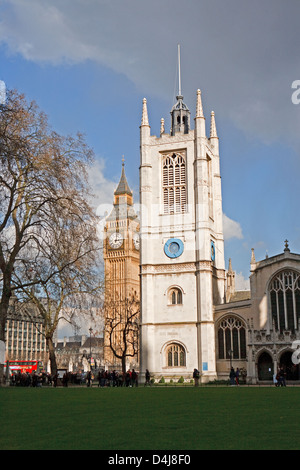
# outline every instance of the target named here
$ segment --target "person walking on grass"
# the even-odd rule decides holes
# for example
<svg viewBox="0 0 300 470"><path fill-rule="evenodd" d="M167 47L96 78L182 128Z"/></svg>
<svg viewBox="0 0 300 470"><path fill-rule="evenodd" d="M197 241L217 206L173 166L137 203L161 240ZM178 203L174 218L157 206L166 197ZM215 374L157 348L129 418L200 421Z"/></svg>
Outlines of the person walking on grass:
<svg viewBox="0 0 300 470"><path fill-rule="evenodd" d="M195 385L197 388L199 385L199 380L200 374L198 369L194 368L193 376Z"/></svg>
<svg viewBox="0 0 300 470"><path fill-rule="evenodd" d="M150 373L148 369L146 369L145 376L145 382L144 386L151 385L150 382Z"/></svg>

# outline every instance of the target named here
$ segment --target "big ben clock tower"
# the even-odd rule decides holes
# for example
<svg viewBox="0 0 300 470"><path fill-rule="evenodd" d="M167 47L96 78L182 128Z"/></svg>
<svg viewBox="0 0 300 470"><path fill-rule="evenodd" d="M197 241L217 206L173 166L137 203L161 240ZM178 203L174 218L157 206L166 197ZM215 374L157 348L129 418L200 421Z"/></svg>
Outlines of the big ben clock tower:
<svg viewBox="0 0 300 470"><path fill-rule="evenodd" d="M113 209L107 217L104 232L104 240L103 251L105 275L105 301L106 305L105 312L104 357L106 365L116 367L121 364L121 360L115 355L122 356L124 347L128 348L126 361L129 366L133 364L136 368L138 360L137 356L131 357L132 339L125 346L123 336L128 318L128 304L134 299L135 308L139 299L140 283L139 279L140 249L139 221L133 206L133 194L128 184L125 173L125 167L123 158L121 177L118 185L114 193ZM138 321L137 314L133 320Z"/></svg>

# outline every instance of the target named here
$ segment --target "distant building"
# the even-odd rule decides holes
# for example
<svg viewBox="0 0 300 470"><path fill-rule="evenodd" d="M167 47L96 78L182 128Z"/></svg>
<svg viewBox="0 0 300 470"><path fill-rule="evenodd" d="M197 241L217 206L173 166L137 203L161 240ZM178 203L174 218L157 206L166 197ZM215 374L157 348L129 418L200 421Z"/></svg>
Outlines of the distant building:
<svg viewBox="0 0 300 470"><path fill-rule="evenodd" d="M6 324L5 333L6 355L6 360L35 360L42 361L45 367L48 361L48 355L45 337L44 334L44 323L43 319L40 315L38 309L32 304L19 302L15 296L13 296L10 302Z"/></svg>
<svg viewBox="0 0 300 470"><path fill-rule="evenodd" d="M126 367L138 367L138 334L140 286L139 271L140 257L139 250L140 246L139 221L133 205L133 194L127 182L123 161L120 181L114 193L113 209L106 219L104 230L104 238L103 253L105 273L105 303L104 356L106 367L121 368L121 362L112 351L112 345L118 355L122 355L123 351L127 350ZM137 314L133 317L136 327L134 333L128 317L132 314L132 307L138 310ZM124 340L124 332L128 327L129 333L125 335L126 346Z"/></svg>
<svg viewBox="0 0 300 470"><path fill-rule="evenodd" d="M89 337L85 335L78 335L67 338L65 336L63 340L57 340L54 345L55 349L57 365L58 369L65 369L70 372L85 371L90 370L90 364L93 369L103 367L103 338L95 337Z"/></svg>

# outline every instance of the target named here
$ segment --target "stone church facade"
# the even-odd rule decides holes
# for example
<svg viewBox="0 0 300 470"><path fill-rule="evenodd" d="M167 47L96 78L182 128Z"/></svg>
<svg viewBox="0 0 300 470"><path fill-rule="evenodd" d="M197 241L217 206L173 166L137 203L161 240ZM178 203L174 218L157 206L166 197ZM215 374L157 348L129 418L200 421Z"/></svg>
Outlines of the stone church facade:
<svg viewBox="0 0 300 470"><path fill-rule="evenodd" d="M193 130L191 124L191 112L184 102L180 89L171 112L171 130L166 133L164 119L161 119L160 136L151 135L147 101L143 100L140 136L140 219L136 215L133 205L133 195L128 185L123 164L121 179L114 195L114 206L110 215L106 217L104 250L106 294L111 299L126 299L133 291L139 302L139 353L135 358L142 382L147 368L156 380L162 377L166 380L182 377L187 381L192 378L194 368L199 370L201 383L217 380L227 380L231 367L239 368L248 384L270 382L279 368L283 368L288 381L300 380L298 352L300 345L300 254L291 253L286 240L283 253L256 262L253 249L250 262L250 290L238 291L235 286L235 273L230 259L227 270L225 265L219 143L214 111L210 115L210 125L208 135L200 90L196 94ZM108 362L113 363L106 329L105 333L104 354ZM118 333L114 339L118 343Z"/></svg>
<svg viewBox="0 0 300 470"><path fill-rule="evenodd" d="M300 344L300 255L291 253L286 240L283 253L256 262L253 249L250 266L250 291L235 291L235 275L230 262L227 274L226 303L215 306L215 335L218 378L227 377L230 364L246 371L248 383L258 383L271 380L281 366L286 374L286 379L294 382L300 380L300 374L297 355L297 350Z"/></svg>
<svg viewBox="0 0 300 470"><path fill-rule="evenodd" d="M141 373L148 369L154 377L169 379L176 377L191 379L194 367L200 371L201 382L228 379L231 366L241 370L248 383L271 381L279 366L284 369L287 380L299 381L299 370L296 349L300 343L299 321L300 313L300 255L291 253L287 242L283 253L257 262L253 250L250 265L250 291L235 291L235 274L230 260L228 270L225 270L219 143L214 112L211 112L210 131L207 137L200 90L197 90L194 130L190 122L190 112L180 93L171 111L171 132L166 134L162 118L160 136L151 135L146 98L144 98L140 131L140 193L141 215L140 225L141 245L140 265L141 297Z"/></svg>

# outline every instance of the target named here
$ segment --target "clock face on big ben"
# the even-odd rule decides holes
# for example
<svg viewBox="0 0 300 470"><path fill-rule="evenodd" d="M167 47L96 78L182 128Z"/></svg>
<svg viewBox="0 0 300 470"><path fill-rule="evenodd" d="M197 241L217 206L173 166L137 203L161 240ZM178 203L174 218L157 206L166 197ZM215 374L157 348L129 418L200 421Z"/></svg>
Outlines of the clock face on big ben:
<svg viewBox="0 0 300 470"><path fill-rule="evenodd" d="M123 243L123 237L121 233L116 233L118 232L111 234L109 238L109 244L111 248L116 249L120 247Z"/></svg>

